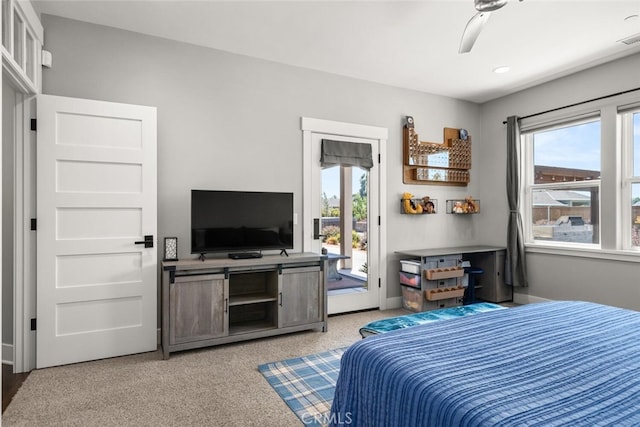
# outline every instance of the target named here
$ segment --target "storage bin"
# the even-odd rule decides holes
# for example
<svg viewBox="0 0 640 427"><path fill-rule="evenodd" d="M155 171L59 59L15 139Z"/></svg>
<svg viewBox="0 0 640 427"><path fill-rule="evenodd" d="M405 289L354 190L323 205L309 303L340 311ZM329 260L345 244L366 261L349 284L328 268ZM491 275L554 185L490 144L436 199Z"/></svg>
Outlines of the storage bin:
<svg viewBox="0 0 640 427"><path fill-rule="evenodd" d="M423 269L425 270L437 268L451 267L455 267L459 265L459 261L463 256L460 254L452 254L454 255L438 256L431 256L423 258Z"/></svg>
<svg viewBox="0 0 640 427"><path fill-rule="evenodd" d="M438 268L438 261L433 259L426 258L424 262L423 263L422 268L425 270L429 269Z"/></svg>
<svg viewBox="0 0 640 427"><path fill-rule="evenodd" d="M419 274L414 274L403 272L399 272L400 280L400 284L410 286L416 288L421 288L421 278Z"/></svg>
<svg viewBox="0 0 640 427"><path fill-rule="evenodd" d="M423 304L424 300L423 295L421 290L406 286L401 286L402 290L403 303L403 307L408 310L415 312L419 312L423 311Z"/></svg>
<svg viewBox="0 0 640 427"><path fill-rule="evenodd" d="M420 274L420 262L411 260L400 260L401 266L401 271L414 274Z"/></svg>

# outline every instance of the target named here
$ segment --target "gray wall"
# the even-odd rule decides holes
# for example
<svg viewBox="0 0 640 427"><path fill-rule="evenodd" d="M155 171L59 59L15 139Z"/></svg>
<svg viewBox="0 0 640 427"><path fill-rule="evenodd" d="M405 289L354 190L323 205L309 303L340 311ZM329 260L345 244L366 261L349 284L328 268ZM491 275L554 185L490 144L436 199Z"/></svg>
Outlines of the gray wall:
<svg viewBox="0 0 640 427"><path fill-rule="evenodd" d="M506 161L506 127L502 122L510 115L523 116L623 91L640 87L640 53L632 56L615 61L563 78L484 104L481 111L483 149L481 150L479 164L482 183L480 194L483 202L483 217L482 228L478 230L479 238L488 244L504 244L506 237L506 226L508 208L505 193ZM527 257L530 287L516 290L534 297L549 299L580 299L640 310L640 288L637 283L640 272L640 258L636 262L554 255L541 253L528 253Z"/></svg>
<svg viewBox="0 0 640 427"><path fill-rule="evenodd" d="M43 14L42 19L46 36L45 49L53 53L53 68L43 70L43 92L48 94L156 106L158 110L158 237L179 236L179 257L193 257L189 253L189 192L191 188L290 191L295 192L295 211L302 214L302 135L299 122L302 116L389 128L386 190L389 204L382 211L388 222L388 297L400 296L396 250L471 244L481 241L477 231L485 214L464 218L444 214L445 200L478 194L484 181L480 176L481 150L474 150L471 184L465 188L434 186L407 186L402 183L402 125L404 115L414 115L421 140L442 142L443 127L466 128L473 137L474 147L482 147L479 106L472 103L279 64ZM441 214L415 217L400 214L400 195L406 191L440 200ZM299 225L295 233L295 251L301 250L302 237Z"/></svg>
<svg viewBox="0 0 640 427"><path fill-rule="evenodd" d="M294 191L296 212L301 213L302 191L302 153L301 116L387 127L390 135L387 148L387 207L382 209L388 224L387 296L401 295L397 279L398 250L484 243L504 246L506 236L507 205L505 195L506 134L502 121L511 114L525 115L640 86L640 55L631 56L478 106L467 102L284 65L114 29L45 15L46 49L54 53L53 68L43 71L43 93L155 106L158 110L158 237L174 235L180 238L180 258L189 257L189 189L194 188ZM637 263L529 253L530 288L519 291L535 297L554 299L581 299L640 309L640 290L634 286L640 267ZM402 123L404 115L414 115L421 140L441 142L443 127L465 127L473 137L473 166L470 186L464 188L402 184ZM400 214L399 196L406 191L439 199L440 214L414 217ZM481 200L482 213L468 217L444 214L445 200L471 195ZM296 251L301 249L300 226L295 235Z"/></svg>

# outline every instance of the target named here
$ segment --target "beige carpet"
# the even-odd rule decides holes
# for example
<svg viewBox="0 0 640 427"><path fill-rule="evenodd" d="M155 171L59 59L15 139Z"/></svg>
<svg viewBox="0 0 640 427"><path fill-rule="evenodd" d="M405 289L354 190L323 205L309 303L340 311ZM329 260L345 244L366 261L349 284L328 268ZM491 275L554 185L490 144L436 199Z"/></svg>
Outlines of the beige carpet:
<svg viewBox="0 0 640 427"><path fill-rule="evenodd" d="M360 339L358 328L373 320L409 313L402 310L392 310L387 312L373 311L330 317L328 333L310 331L271 338L198 350L174 353L168 361L162 360L161 351L33 371L29 376L2 416L2 426L241 426L294 426L302 424L256 369L259 364L310 354L348 345Z"/></svg>

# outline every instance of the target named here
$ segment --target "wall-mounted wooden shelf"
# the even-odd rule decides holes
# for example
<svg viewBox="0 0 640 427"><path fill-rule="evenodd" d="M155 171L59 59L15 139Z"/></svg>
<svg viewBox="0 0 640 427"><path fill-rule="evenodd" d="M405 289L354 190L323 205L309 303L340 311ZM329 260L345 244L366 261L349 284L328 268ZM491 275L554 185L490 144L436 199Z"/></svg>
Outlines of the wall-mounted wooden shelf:
<svg viewBox="0 0 640 427"><path fill-rule="evenodd" d="M405 126L403 130L403 183L408 184L420 184L466 186L470 181L469 169L471 169L471 137L469 136L465 139L460 139L460 129L444 128L443 143L426 142L420 141L413 126Z"/></svg>

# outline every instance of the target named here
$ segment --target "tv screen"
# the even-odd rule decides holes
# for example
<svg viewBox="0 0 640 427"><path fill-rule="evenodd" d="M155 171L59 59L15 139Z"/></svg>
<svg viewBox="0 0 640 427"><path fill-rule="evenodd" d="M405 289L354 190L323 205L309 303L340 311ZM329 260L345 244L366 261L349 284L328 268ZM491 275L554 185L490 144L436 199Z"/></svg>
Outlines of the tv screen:
<svg viewBox="0 0 640 427"><path fill-rule="evenodd" d="M219 252L279 249L293 249L293 193L229 191L191 190L191 253L200 254Z"/></svg>

